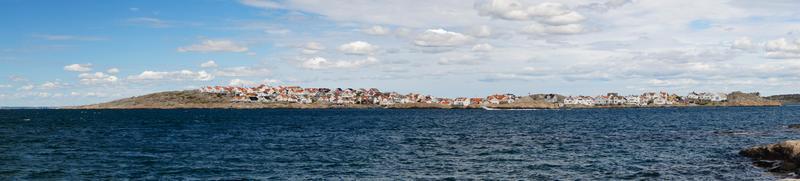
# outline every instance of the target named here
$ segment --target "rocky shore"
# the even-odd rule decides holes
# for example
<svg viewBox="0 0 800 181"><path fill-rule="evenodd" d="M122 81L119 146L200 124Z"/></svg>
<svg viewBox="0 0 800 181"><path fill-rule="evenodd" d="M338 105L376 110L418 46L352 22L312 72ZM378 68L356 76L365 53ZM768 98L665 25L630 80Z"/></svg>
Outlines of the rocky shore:
<svg viewBox="0 0 800 181"><path fill-rule="evenodd" d="M800 140L789 140L778 143L758 146L757 146L741 150L739 154L746 157L752 158L754 165L760 167L768 169L769 172L790 173L800 173Z"/></svg>

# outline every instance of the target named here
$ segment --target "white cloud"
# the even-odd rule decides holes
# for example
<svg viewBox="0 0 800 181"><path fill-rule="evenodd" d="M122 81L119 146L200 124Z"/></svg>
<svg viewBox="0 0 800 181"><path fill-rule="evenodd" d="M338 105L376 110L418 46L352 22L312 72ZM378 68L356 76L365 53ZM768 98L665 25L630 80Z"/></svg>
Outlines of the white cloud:
<svg viewBox="0 0 800 181"><path fill-rule="evenodd" d="M259 84L253 81L244 80L240 79L233 79L231 80L230 80L228 85L233 86L254 86Z"/></svg>
<svg viewBox="0 0 800 181"><path fill-rule="evenodd" d="M214 72L214 75L224 77L244 77L261 76L265 76L271 74L271 72L269 69L262 67L246 67L243 66L239 67L234 67L221 69Z"/></svg>
<svg viewBox="0 0 800 181"><path fill-rule="evenodd" d="M258 82L254 81L245 80L239 79L233 79L231 80L230 80L228 85L233 86L256 86L264 84L268 85L277 83L281 83L280 82L279 80L271 79L266 79Z"/></svg>
<svg viewBox="0 0 800 181"><path fill-rule="evenodd" d="M10 80L14 82L23 82L28 81L28 79L24 77L15 75L13 75L8 77L9 79Z"/></svg>
<svg viewBox="0 0 800 181"><path fill-rule="evenodd" d="M136 18L131 18L127 20L130 23L136 25L141 25L150 27L155 28L162 28L171 27L172 23L156 18L144 17L138 17Z"/></svg>
<svg viewBox="0 0 800 181"><path fill-rule="evenodd" d="M585 29L583 25L577 24L573 24L554 26L538 24L531 24L531 25L524 27L522 31L523 33L543 35L565 35L585 33Z"/></svg>
<svg viewBox="0 0 800 181"><path fill-rule="evenodd" d="M652 79L647 82L653 86L660 87L666 87L683 86L687 86L699 84L700 82L697 81L692 79L672 79L666 80L656 79Z"/></svg>
<svg viewBox="0 0 800 181"><path fill-rule="evenodd" d="M454 55L441 57L437 63L437 64L442 65L473 65L481 63L482 59L484 59L484 57L479 57L475 55L471 54L457 54L459 55Z"/></svg>
<svg viewBox="0 0 800 181"><path fill-rule="evenodd" d="M488 52L494 49L495 48L491 45L487 43L483 43L481 44L477 44L472 47L472 51L481 52Z"/></svg>
<svg viewBox="0 0 800 181"><path fill-rule="evenodd" d="M786 41L788 40L784 38L769 41L765 44L766 58L785 59L791 59L800 58L800 38L792 42Z"/></svg>
<svg viewBox="0 0 800 181"><path fill-rule="evenodd" d="M206 81L214 79L214 75L210 74L205 71L201 71L195 72L188 70L182 70L180 71L163 72L157 71L145 71L138 75L129 76L128 79L136 81L159 80L174 80L178 81L185 80Z"/></svg>
<svg viewBox="0 0 800 181"><path fill-rule="evenodd" d="M110 74L116 74L120 72L121 71L117 68L111 68L106 71L106 72Z"/></svg>
<svg viewBox="0 0 800 181"><path fill-rule="evenodd" d="M299 65L303 68L316 70L321 69L344 68L357 68L377 63L379 61L373 57L368 57L362 60L342 61L330 61L322 57L313 57L305 60Z"/></svg>
<svg viewBox="0 0 800 181"><path fill-rule="evenodd" d="M472 36L479 37L490 37L492 34L492 29L491 27L486 25L481 25L483 26L474 27L471 33Z"/></svg>
<svg viewBox="0 0 800 181"><path fill-rule="evenodd" d="M0 84L0 88L12 88L13 86L12 85L4 84Z"/></svg>
<svg viewBox="0 0 800 181"><path fill-rule="evenodd" d="M356 41L344 44L343 44L338 47L339 51L349 54L364 55L373 54L378 48L378 47L363 41Z"/></svg>
<svg viewBox="0 0 800 181"><path fill-rule="evenodd" d="M182 52L244 52L248 51L248 47L236 43L230 40L206 40L201 43L184 47L177 48L177 51Z"/></svg>
<svg viewBox="0 0 800 181"><path fill-rule="evenodd" d="M47 81L49 82L45 82L38 86L40 87L37 88L46 90L60 88L64 86L65 84L59 82L55 82Z"/></svg>
<svg viewBox="0 0 800 181"><path fill-rule="evenodd" d="M79 81L83 84L91 85L98 84L114 83L118 81L119 79L115 76L103 73L104 72L96 72L92 74L88 73L83 73L78 76L79 77Z"/></svg>
<svg viewBox="0 0 800 181"><path fill-rule="evenodd" d="M371 27L362 29L361 31L367 34L374 35L386 35L391 33L391 29L381 26L376 25Z"/></svg>
<svg viewBox="0 0 800 181"><path fill-rule="evenodd" d="M447 31L443 29L429 29L424 32L416 37L414 44L418 46L431 47L450 47L463 45L472 41L472 37L465 35L460 33Z"/></svg>
<svg viewBox="0 0 800 181"><path fill-rule="evenodd" d="M755 46L752 41L749 37L741 37L737 39L733 42L732 48L736 49L745 50L752 50L756 47Z"/></svg>
<svg viewBox="0 0 800 181"><path fill-rule="evenodd" d="M559 3L543 3L534 5L530 5L516 0L487 0L476 3L475 6L481 16L488 16L501 19L520 21L535 20L541 23L552 25L563 25L579 23L586 19L584 16L577 12L571 10L564 5Z"/></svg>
<svg viewBox="0 0 800 181"><path fill-rule="evenodd" d="M265 9L274 9L281 8L281 6L279 3L268 0L240 0L239 2L242 4L253 7Z"/></svg>
<svg viewBox="0 0 800 181"><path fill-rule="evenodd" d="M302 48L302 53L307 54L315 54L325 49L325 46L317 42L307 42Z"/></svg>
<svg viewBox="0 0 800 181"><path fill-rule="evenodd" d="M218 65L214 62L216 61L210 60L206 62L200 64L200 67L205 68L209 68L218 67Z"/></svg>
<svg viewBox="0 0 800 181"><path fill-rule="evenodd" d="M26 90L31 90L35 88L35 87L36 86L32 85L28 84L30 85L26 85L19 88L19 90L24 90L28 91Z"/></svg>
<svg viewBox="0 0 800 181"><path fill-rule="evenodd" d="M89 36L85 36L67 35L46 34L45 34L35 34L31 36L33 37L46 40L55 41L66 41L70 40L83 41L95 41L106 40L106 38Z"/></svg>
<svg viewBox="0 0 800 181"><path fill-rule="evenodd" d="M66 66L62 68L67 71L78 72L86 72L91 71L91 68L92 64L72 64Z"/></svg>

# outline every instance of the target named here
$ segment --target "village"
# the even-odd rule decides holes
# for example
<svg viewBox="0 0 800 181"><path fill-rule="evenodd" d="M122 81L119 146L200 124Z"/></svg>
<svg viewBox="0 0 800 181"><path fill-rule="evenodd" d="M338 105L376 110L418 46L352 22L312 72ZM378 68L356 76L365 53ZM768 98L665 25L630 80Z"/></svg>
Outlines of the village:
<svg viewBox="0 0 800 181"><path fill-rule="evenodd" d="M303 88L299 86L273 86L261 85L254 87L222 86L208 86L200 88L199 91L204 93L219 94L232 96L231 102L244 103L288 103L311 104L315 103L332 104L357 104L387 106L416 103L435 104L456 107L478 107L536 101L556 105L560 107L612 107L616 106L635 107L685 105L706 105L725 102L728 95L724 93L709 93L703 92L699 93L693 92L685 96L663 92L649 92L638 95L629 95L623 96L616 93L609 93L605 95L593 96L564 96L557 94L537 94L525 96L517 96L513 94L495 94L484 97L463 97L451 98L437 97L415 93L403 94L395 92L383 92L376 88L338 88L334 89L326 88Z"/></svg>

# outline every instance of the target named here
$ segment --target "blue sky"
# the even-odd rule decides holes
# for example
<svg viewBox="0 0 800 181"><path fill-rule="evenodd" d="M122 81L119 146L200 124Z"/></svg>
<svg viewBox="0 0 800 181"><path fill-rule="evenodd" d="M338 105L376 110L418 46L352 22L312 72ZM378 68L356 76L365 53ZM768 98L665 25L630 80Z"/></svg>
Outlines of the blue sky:
<svg viewBox="0 0 800 181"><path fill-rule="evenodd" d="M602 0L541 1L537 0L495 0L383 1L349 0L340 1L300 0L272 1L268 0L126 1L34 1L10 0L0 2L0 96L0 106L58 106L96 103L159 91L191 89L207 85L298 85L308 87L373 87L405 93L413 91L440 96L477 96L508 92L518 94L555 92L570 95L591 95L613 92L632 94L648 91L668 91L684 94L691 91L759 91L765 94L797 93L800 79L800 4L787 0L760 1L724 0L690 1Z"/></svg>

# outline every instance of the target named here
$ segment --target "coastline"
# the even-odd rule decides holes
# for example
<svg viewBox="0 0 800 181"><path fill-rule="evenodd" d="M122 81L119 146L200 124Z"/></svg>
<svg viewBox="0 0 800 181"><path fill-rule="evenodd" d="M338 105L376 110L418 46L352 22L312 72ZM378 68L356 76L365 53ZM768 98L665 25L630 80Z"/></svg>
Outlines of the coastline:
<svg viewBox="0 0 800 181"><path fill-rule="evenodd" d="M483 106L474 106L460 107L435 104L414 103L408 104L398 104L387 106L371 105L349 104L311 104L289 103L218 103L216 104L190 104L170 106L146 106L148 105L107 107L94 105L60 107L55 109L88 110L113 110L156 109L484 109ZM731 105L659 105L637 106L563 106L559 107L547 106L525 106L503 105L490 105L484 107L488 108L498 110L502 110L506 109L511 110L529 109L548 110L575 109L626 109L649 108L700 108L723 107L779 107L784 105L769 104L763 104Z"/></svg>
<svg viewBox="0 0 800 181"><path fill-rule="evenodd" d="M730 107L783 106L782 102L773 100L753 99L733 99L728 101L702 105L698 104L680 103L660 105L587 105L556 103L533 99L527 97L513 102L494 104L487 102L479 104L470 104L465 106L448 104L432 103L398 103L385 105L375 104L331 103L317 102L309 103L287 102L242 102L232 101L233 95L206 93L191 90L187 91L168 91L121 99L109 102L89 105L60 107L59 109L489 109L493 110L514 109L617 109L640 108L664 108L687 107Z"/></svg>

